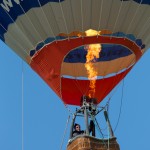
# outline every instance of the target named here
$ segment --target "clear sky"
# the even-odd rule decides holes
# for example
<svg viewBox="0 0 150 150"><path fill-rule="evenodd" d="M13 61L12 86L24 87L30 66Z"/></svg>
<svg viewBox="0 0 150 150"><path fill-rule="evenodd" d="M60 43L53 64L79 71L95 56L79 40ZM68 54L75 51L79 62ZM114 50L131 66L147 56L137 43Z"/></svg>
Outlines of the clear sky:
<svg viewBox="0 0 150 150"><path fill-rule="evenodd" d="M24 62L10 49L6 45L0 41L0 150L54 150L59 150L61 145L64 132L66 126L66 122L70 114L68 110L64 106L64 105L55 94L33 70ZM147 51L141 59L127 76L124 81L123 96L123 101L121 117L115 134L122 150L145 150L150 149L149 141L150 129L150 100L149 96L150 90L149 86L150 84L150 67L148 67L150 63L150 51ZM121 83L119 87L111 99L110 108L110 118L113 128L115 128L117 121L119 113L122 92L121 92L123 84ZM66 148L69 132L69 128L68 126L66 135L64 141L62 150L65 150ZM22 100L24 101L23 106L23 127L22 124ZM23 74L24 84L22 84L22 72ZM102 121L101 117L96 118L100 121ZM68 107L72 110L76 108ZM23 128L23 137L22 134L22 126ZM23 88L23 94L22 91L22 86ZM23 149L22 148L22 142L23 144Z"/></svg>

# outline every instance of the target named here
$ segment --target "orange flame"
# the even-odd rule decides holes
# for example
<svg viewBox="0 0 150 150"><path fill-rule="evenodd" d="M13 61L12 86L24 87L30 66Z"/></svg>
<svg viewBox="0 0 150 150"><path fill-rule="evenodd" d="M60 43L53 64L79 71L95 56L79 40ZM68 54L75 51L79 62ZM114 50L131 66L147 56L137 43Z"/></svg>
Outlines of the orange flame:
<svg viewBox="0 0 150 150"><path fill-rule="evenodd" d="M94 98L96 85L96 81L98 72L97 71L95 67L94 66L94 62L97 61L95 60L99 58L99 54L101 50L101 44L91 44L87 46L86 47L87 51L86 60L85 67L87 71L88 77L89 81L90 79L89 91L88 95L90 98ZM86 31L85 30L86 36L91 36L100 35L100 31L97 31L95 30L90 29Z"/></svg>

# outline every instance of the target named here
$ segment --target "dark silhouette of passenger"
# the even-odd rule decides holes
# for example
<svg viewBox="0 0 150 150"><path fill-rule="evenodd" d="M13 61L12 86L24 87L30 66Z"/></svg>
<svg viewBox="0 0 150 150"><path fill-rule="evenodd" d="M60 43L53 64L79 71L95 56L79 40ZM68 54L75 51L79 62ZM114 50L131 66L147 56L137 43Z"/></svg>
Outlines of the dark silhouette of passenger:
<svg viewBox="0 0 150 150"><path fill-rule="evenodd" d="M90 122L89 131L90 134L92 131L92 136L96 137L94 136L96 136L95 133L95 125L92 119Z"/></svg>
<svg viewBox="0 0 150 150"><path fill-rule="evenodd" d="M73 137L77 136L78 135L84 134L84 133L83 129L82 131L79 124L75 124L74 126Z"/></svg>

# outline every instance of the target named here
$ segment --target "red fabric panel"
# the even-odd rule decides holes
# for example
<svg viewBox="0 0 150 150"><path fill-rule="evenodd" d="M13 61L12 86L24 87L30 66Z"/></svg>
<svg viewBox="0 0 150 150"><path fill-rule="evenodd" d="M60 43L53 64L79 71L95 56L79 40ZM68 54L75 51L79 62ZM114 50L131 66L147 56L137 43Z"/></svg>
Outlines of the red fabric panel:
<svg viewBox="0 0 150 150"><path fill-rule="evenodd" d="M80 106L80 101L82 96L87 94L88 93L88 89L87 88L89 84L89 80L79 80L64 78L61 79L62 83L62 97L63 101L67 104L73 105L77 105ZM124 72L123 72L112 77L101 79L97 80L96 83L96 89L95 98L97 98L97 103L100 103L111 91L127 74L131 69L130 67L129 69Z"/></svg>
<svg viewBox="0 0 150 150"><path fill-rule="evenodd" d="M64 55L62 55L61 50L55 42L52 44L50 44L46 46L35 55L37 56L34 56L30 65L32 68L32 69L36 71L40 76L52 89L59 97L61 97L60 84L60 74L62 59Z"/></svg>

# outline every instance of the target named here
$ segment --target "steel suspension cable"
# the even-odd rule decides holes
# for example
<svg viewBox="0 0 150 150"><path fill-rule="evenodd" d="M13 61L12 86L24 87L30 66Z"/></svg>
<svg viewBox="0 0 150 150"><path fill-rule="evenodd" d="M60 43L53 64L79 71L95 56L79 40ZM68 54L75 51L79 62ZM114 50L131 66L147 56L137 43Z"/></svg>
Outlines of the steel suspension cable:
<svg viewBox="0 0 150 150"><path fill-rule="evenodd" d="M33 44L29 41L27 37L23 32L19 26L9 13L3 8L5 12L7 15L15 25L18 29L18 31L28 40L28 44L29 42L33 48L34 48ZM7 29L1 24L0 24L6 32L7 31L9 30ZM12 33L11 34L12 36ZM15 40L16 40L16 39L15 38ZM26 53L27 53L27 52L26 51Z"/></svg>
<svg viewBox="0 0 150 150"><path fill-rule="evenodd" d="M23 7L22 7L20 3L19 5L27 19L28 19L28 21L31 25L32 26L34 31L35 31L42 42L44 43L44 41L41 36L39 32L36 28L33 23L33 21L28 15L25 11Z"/></svg>
<svg viewBox="0 0 150 150"><path fill-rule="evenodd" d="M128 32L134 22L134 20L138 12L139 11L140 11L141 4L143 0L141 0L140 4L138 5L132 19L130 22L126 31L126 36Z"/></svg>
<svg viewBox="0 0 150 150"><path fill-rule="evenodd" d="M65 107L69 113L69 114L73 115L73 111L72 113L71 109L69 109L68 105L64 103Z"/></svg>
<svg viewBox="0 0 150 150"><path fill-rule="evenodd" d="M107 148L107 145L105 141L104 140L104 136L101 130L96 118L94 119L96 120L94 120L96 124L96 128L97 127L99 131L102 136L102 141L106 148Z"/></svg>
<svg viewBox="0 0 150 150"><path fill-rule="evenodd" d="M122 110L123 98L124 82L124 78L123 80L122 91L121 97L121 101L120 105L119 114L116 125L114 129L114 133L115 132L118 126L120 119ZM108 115L109 113L109 107L110 99L112 98L109 98L105 106L103 107L107 109ZM106 130L106 128L102 129L100 130Z"/></svg>
<svg viewBox="0 0 150 150"><path fill-rule="evenodd" d="M97 31L99 31L101 26L101 20L102 16L103 4L103 0L101 1L101 5L99 15L99 22ZM97 36L98 38L98 35Z"/></svg>
<svg viewBox="0 0 150 150"><path fill-rule="evenodd" d="M53 31L51 26L45 13L42 7L40 0L38 0L39 5L41 9L45 19L49 26L49 28L51 32L54 39L56 40L56 37Z"/></svg>
<svg viewBox="0 0 150 150"><path fill-rule="evenodd" d="M84 24L83 19L83 4L82 0L80 1L81 3L80 2L81 6L81 11L80 9L81 13L81 23L82 29L82 33L84 32L83 29L84 28L83 25ZM84 38L83 35L84 34L82 34L82 38Z"/></svg>
<svg viewBox="0 0 150 150"><path fill-rule="evenodd" d="M122 0L120 5L117 17L112 31L111 37L112 39L112 36L116 28L116 27L118 20L119 16L121 12L123 1L124 0Z"/></svg>
<svg viewBox="0 0 150 150"><path fill-rule="evenodd" d="M60 9L61 11L64 22L64 23L66 30L66 31L68 35L68 41L70 37L69 36L69 31L67 26L67 22L66 21L65 16L62 5L60 0L59 1Z"/></svg>
<svg viewBox="0 0 150 150"><path fill-rule="evenodd" d="M21 51L25 53L23 54L27 54L25 55L29 56L29 53L26 51L24 49L20 43L17 43L17 39L16 41L15 37L11 34L8 35L18 44L17 45L23 50ZM0 25L7 33L8 31L1 23ZM17 51L15 50L14 50L15 52ZM3 39L4 39L4 38L3 37ZM19 54L18 53L18 55L19 55Z"/></svg>
<svg viewBox="0 0 150 150"><path fill-rule="evenodd" d="M115 132L118 126L120 119L122 110L123 98L124 94L123 96L124 86L124 78L123 81L122 89L121 100L120 107L118 119L116 125L114 129L114 133Z"/></svg>
<svg viewBox="0 0 150 150"><path fill-rule="evenodd" d="M69 115L67 120L66 125L64 132L64 133L61 144L60 149L61 150L62 150L63 145L65 136L67 131L68 126L70 118L70 115Z"/></svg>
<svg viewBox="0 0 150 150"><path fill-rule="evenodd" d="M97 127L99 131L102 136L102 139L104 139L104 136L98 123L97 119L95 117L96 127Z"/></svg>

